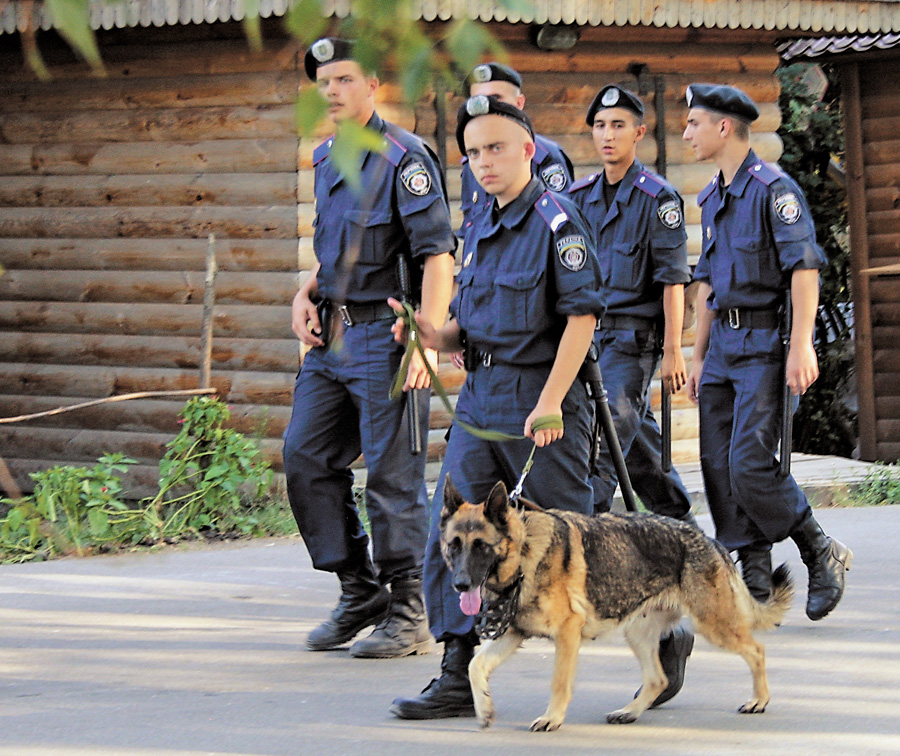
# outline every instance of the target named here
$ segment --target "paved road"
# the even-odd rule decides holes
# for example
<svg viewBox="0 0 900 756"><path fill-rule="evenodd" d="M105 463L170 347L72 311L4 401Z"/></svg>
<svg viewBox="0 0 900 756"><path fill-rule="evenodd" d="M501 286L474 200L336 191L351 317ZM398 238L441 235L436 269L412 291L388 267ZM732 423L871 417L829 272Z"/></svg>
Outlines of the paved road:
<svg viewBox="0 0 900 756"><path fill-rule="evenodd" d="M900 754L900 591L896 556L900 549L900 506L819 511L819 521L853 547L856 557L846 598L832 616L816 624L804 617L805 573L791 544L779 545L775 557L790 562L802 588L784 626L766 636L772 703L764 715L739 715L734 711L750 692L750 677L743 661L698 639L681 695L631 726L608 726L603 714L625 703L638 683L637 665L620 636L584 647L575 695L563 728L555 733L529 733L526 726L546 705L553 650L546 642L532 641L493 677L498 721L484 733L470 719L419 723L394 720L386 710L394 695L415 693L437 671L438 653L396 661L353 660L345 652L309 653L303 647L306 633L326 614L337 594L332 577L312 571L299 538L4 567L0 568L0 756L195 756L201 754L279 756L484 754L488 756L687 755Z"/></svg>

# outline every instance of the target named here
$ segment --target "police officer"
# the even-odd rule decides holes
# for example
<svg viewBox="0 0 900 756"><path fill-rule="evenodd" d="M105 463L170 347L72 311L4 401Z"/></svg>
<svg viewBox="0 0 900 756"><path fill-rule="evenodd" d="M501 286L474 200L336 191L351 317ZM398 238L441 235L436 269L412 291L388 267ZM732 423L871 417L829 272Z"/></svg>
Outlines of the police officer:
<svg viewBox="0 0 900 756"><path fill-rule="evenodd" d="M290 504L315 568L338 574L342 596L330 617L307 636L309 650L331 650L353 639L364 628L377 625L371 635L354 643L351 656L389 658L424 651L431 642L424 616L421 573L427 526L427 495L424 483L425 454L411 454L405 402L391 402L388 391L403 354L390 333L395 316L385 299L402 295L398 277L398 259L404 255L413 269L421 267L421 310L425 319L437 325L444 323L450 298L456 240L451 227L446 194L435 155L418 137L379 118L373 100L380 81L354 60L352 42L325 37L312 45L305 57L305 70L327 101L330 118L338 124L354 121L384 136L385 153L367 152L361 158L359 191L355 190L329 155L334 139L328 139L314 151L316 214L314 244L317 264L293 301L292 326L299 339L310 348L296 382L292 417L284 436L284 460ZM368 470L365 493L371 527L373 560L354 503L350 465L362 451ZM411 365L405 387L423 389L428 385L425 366L418 360ZM419 390L421 434L427 434L429 391Z"/></svg>
<svg viewBox="0 0 900 756"><path fill-rule="evenodd" d="M519 73L510 67L495 61L476 66L465 79L464 86L469 96L483 95L492 96L521 110L525 103L525 96L522 92L522 79ZM571 161L559 145L546 137L535 134L535 151L531 166L533 175L541 180L549 191L563 192L573 179L573 167ZM458 234L462 237L476 215L492 205L492 196L478 184L469 165L467 156L462 155L461 204L463 214L463 222Z"/></svg>
<svg viewBox="0 0 900 756"><path fill-rule="evenodd" d="M781 476L775 453L779 443L782 388L786 382L795 396L804 393L819 375L812 338L818 299L818 271L827 261L816 240L813 222L802 189L776 164L763 163L749 147L750 124L759 116L758 108L742 90L723 85L691 84L686 91L688 115L684 139L690 143L698 160L712 159L720 170L698 196L702 221L702 256L696 269L699 308L693 364L688 379L689 395L699 404L701 460L705 486L719 541L730 550L737 550L745 581L755 597L764 601L771 593L771 544L792 537L809 572L807 615L815 621L827 615L840 601L853 554L846 546L826 535L816 521L804 494L791 476ZM790 344L786 355L779 329L779 310L789 295L791 303Z"/></svg>
<svg viewBox="0 0 900 756"><path fill-rule="evenodd" d="M477 642L472 618L463 613L448 570L441 556L438 531L444 479L448 474L467 500L482 501L499 479L511 488L516 484L533 444L537 444L533 467L524 482L524 495L544 506L589 513L593 507L588 465L592 420L586 388L576 377L591 343L596 320L603 308L600 272L589 228L570 199L548 192L530 170L535 148L531 119L519 109L493 97L480 95L470 98L458 112L457 140L482 188L492 196L490 209L478 215L466 233L463 265L458 277L459 291L451 307L454 317L444 329L420 328L422 342L446 352L465 349L469 371L457 405L458 418L474 426L528 436L525 440L496 442L479 439L454 422L432 508L432 522L425 562L426 601L432 634L445 644L441 672L416 698L395 700L390 710L399 717L415 720L475 715L467 668ZM534 419L549 415L563 416L564 429L531 430Z"/></svg>
<svg viewBox="0 0 900 756"><path fill-rule="evenodd" d="M643 503L653 512L693 523L690 498L676 470L664 473L661 462L661 435L650 405L651 380L662 360L663 390L675 394L686 382L687 374L681 347L685 284L689 279L682 199L667 181L644 167L636 158L636 148L646 132L642 99L618 85L602 87L593 100L585 117L604 170L574 183L568 191L593 228L607 286L607 307L595 334L601 372L613 420L633 486ZM693 634L682 625L662 637L659 655L670 684L653 703L654 707L672 698L682 686L685 664L693 645ZM618 480L608 445L602 443L598 457L598 475L593 478L595 512L609 511Z"/></svg>

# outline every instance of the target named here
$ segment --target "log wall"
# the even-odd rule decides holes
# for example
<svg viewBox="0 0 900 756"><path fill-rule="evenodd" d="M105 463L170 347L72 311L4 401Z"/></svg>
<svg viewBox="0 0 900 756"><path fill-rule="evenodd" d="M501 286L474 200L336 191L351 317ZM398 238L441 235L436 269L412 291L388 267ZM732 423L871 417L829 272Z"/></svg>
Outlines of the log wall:
<svg viewBox="0 0 900 756"><path fill-rule="evenodd" d="M250 55L242 39L185 43L159 32L154 43L102 47L109 78L91 79L82 64L54 65L54 82L37 83L12 52L0 67L0 263L8 270L0 281L0 418L130 391L196 387L198 380L200 318L207 234L216 233L219 269L211 381L233 408L235 427L262 436L266 455L280 468L280 435L288 420L299 349L289 327L289 306L299 278L315 262L311 244L313 209L311 152L324 135L298 141L293 127L293 97L303 79L298 52L289 41L272 44L266 54ZM684 87L696 80L730 82L742 87L760 103L762 114L752 140L763 158L779 158L776 56L770 43L735 33L689 40L678 30L652 30L585 29L575 50L548 54L529 44L525 26L492 25L507 46L511 64L524 74L527 106L538 130L561 143L574 160L578 177L596 170L597 161L583 115L596 91L608 82L654 87L653 77L664 77L667 175L685 196L692 258L699 253L699 213L694 199L715 171L711 164L698 165L682 142ZM0 450L20 483L28 489L27 472L63 462L88 463L107 450L123 450L142 463L132 478L139 491L153 485L155 462L175 430L179 402L149 400L114 404L25 424L0 425ZM379 113L433 141L436 123L433 99L426 98L414 108L402 107L397 88L386 81L379 91ZM682 393L673 402L673 457L682 462L697 458L697 412ZM447 136L448 177L455 224L459 224L459 155L452 133ZM653 135L657 116L648 93L647 134L639 150L640 159L654 168L658 150ZM428 456L439 459L448 418L435 400ZM463 377L450 366L442 367L446 382L457 389ZM447 112L452 122L462 97L448 94ZM645 64L642 83L628 71ZM686 330L685 353L690 356L693 330Z"/></svg>
<svg viewBox="0 0 900 756"><path fill-rule="evenodd" d="M856 357L859 410L860 453L863 459L893 462L900 460L900 349L897 342L897 330L900 325L900 138L900 96L894 83L900 75L900 56L896 54L842 66L850 203L850 222L854 300Z"/></svg>

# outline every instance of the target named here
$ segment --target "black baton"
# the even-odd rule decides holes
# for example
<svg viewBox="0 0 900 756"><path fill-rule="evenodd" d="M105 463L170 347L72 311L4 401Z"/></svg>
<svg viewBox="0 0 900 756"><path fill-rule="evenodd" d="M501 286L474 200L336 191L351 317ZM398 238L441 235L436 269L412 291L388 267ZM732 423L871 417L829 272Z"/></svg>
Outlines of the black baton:
<svg viewBox="0 0 900 756"><path fill-rule="evenodd" d="M419 390L413 387L407 392L406 403L410 451L414 456L422 453L422 441L420 433ZM400 287L402 292L402 301L407 304L412 302L411 282L407 260L404 255L400 254L397 259L397 267Z"/></svg>
<svg viewBox="0 0 900 756"><path fill-rule="evenodd" d="M608 402L608 398L602 382L602 377L600 369L595 357L594 347L592 344L591 351L582 366L581 376L595 405L595 409L603 437L608 445L611 457L615 468L626 509L630 512L636 512L637 508L634 493Z"/></svg>
<svg viewBox="0 0 900 756"><path fill-rule="evenodd" d="M784 353L783 357L784 373L782 403L780 462L780 473L782 477L790 476L793 423L793 394L787 383L787 365L792 325L792 308L791 291L787 290L784 309L784 318L781 335Z"/></svg>
<svg viewBox="0 0 900 756"><path fill-rule="evenodd" d="M671 451L672 435L671 412L671 396L668 392L662 377L660 381L661 387L661 466L663 472L668 473L672 471L672 460Z"/></svg>

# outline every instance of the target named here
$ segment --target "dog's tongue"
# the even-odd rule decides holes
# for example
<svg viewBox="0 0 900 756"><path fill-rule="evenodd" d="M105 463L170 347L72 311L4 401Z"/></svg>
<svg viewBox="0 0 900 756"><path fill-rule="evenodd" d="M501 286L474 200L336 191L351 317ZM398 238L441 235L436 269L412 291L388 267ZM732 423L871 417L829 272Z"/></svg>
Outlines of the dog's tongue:
<svg viewBox="0 0 900 756"><path fill-rule="evenodd" d="M476 587L460 594L460 609L465 615L472 616L477 614L480 609L481 603L480 587Z"/></svg>

